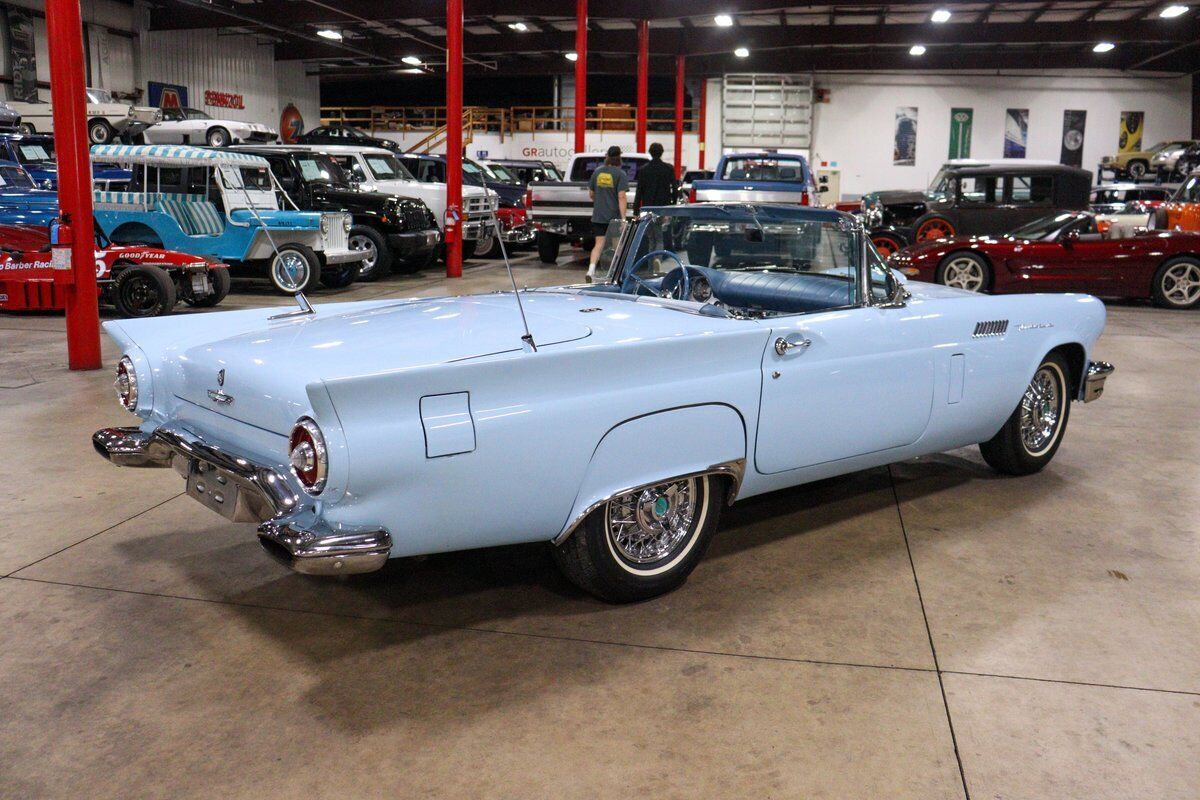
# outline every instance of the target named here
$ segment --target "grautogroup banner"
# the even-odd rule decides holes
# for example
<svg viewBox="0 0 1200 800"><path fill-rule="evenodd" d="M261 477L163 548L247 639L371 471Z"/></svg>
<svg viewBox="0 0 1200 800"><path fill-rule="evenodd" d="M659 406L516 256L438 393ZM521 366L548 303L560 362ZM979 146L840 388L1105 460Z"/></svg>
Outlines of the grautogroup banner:
<svg viewBox="0 0 1200 800"><path fill-rule="evenodd" d="M1140 151L1142 147L1142 143L1145 111L1121 111L1119 153L1130 153Z"/></svg>
<svg viewBox="0 0 1200 800"><path fill-rule="evenodd" d="M1006 109L1003 158L1025 158L1027 150L1028 124L1029 109Z"/></svg>
<svg viewBox="0 0 1200 800"><path fill-rule="evenodd" d="M1060 164L1081 168L1083 159L1083 149L1086 119L1086 110L1064 110L1062 145L1061 144Z"/></svg>
<svg viewBox="0 0 1200 800"><path fill-rule="evenodd" d="M897 107L895 117L893 164L910 166L915 165L915 157L917 136L918 114L918 107Z"/></svg>
<svg viewBox="0 0 1200 800"><path fill-rule="evenodd" d="M949 149L948 158L953 159L970 158L973 121L973 108L951 108Z"/></svg>
<svg viewBox="0 0 1200 800"><path fill-rule="evenodd" d="M24 102L35 102L39 100L37 81L37 68L35 50L35 37L32 19L28 12L12 8L7 8L7 20L9 35L9 50L12 80L11 99Z"/></svg>

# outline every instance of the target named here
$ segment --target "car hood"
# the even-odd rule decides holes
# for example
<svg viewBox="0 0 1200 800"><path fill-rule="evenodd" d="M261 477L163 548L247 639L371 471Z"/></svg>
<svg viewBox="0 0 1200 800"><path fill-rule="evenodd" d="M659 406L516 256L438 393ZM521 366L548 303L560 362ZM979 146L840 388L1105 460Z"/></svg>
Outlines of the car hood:
<svg viewBox="0 0 1200 800"><path fill-rule="evenodd" d="M904 190L883 190L869 193L864 195L864 199L873 199L884 205L896 203L915 203L924 202L928 199L922 191Z"/></svg>
<svg viewBox="0 0 1200 800"><path fill-rule="evenodd" d="M7 207L49 209L57 209L58 201L57 191L36 189L34 190L12 191L0 191L0 203Z"/></svg>
<svg viewBox="0 0 1200 800"><path fill-rule="evenodd" d="M335 306L319 308L315 315L263 323L259 328L186 348L178 356L172 384L177 397L246 423L285 435L308 407L306 389L309 384L414 369L522 350L520 314L511 293L450 298L405 300L337 314ZM561 313L537 311L536 303L526 302L526 313L540 349L590 336L590 327ZM208 393L221 390L234 399L226 405L213 401ZM223 384L218 387L218 374L224 369Z"/></svg>

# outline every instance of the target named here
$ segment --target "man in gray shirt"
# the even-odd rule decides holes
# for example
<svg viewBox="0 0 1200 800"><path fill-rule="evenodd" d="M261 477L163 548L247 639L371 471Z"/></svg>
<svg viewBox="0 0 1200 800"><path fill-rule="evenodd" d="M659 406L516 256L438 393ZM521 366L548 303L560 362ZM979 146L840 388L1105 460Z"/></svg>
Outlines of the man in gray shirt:
<svg viewBox="0 0 1200 800"><path fill-rule="evenodd" d="M627 193L629 186L629 178L621 166L621 149L615 145L608 148L604 165L594 171L589 181L589 195L593 202L592 231L595 241L590 257L587 278L589 282L593 280L599 258L604 248L604 238L611 221L625 219L627 207Z"/></svg>

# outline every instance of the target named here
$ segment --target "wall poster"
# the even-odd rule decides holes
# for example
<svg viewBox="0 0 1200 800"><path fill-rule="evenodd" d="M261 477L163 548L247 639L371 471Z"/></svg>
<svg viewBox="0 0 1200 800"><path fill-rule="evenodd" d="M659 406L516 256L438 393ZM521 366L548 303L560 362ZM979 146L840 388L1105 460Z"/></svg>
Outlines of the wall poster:
<svg viewBox="0 0 1200 800"><path fill-rule="evenodd" d="M1064 110L1062 143L1061 148L1060 163L1067 166L1081 167L1083 158L1083 148L1087 110Z"/></svg>
<svg viewBox="0 0 1200 800"><path fill-rule="evenodd" d="M948 158L953 159L964 159L970 157L973 120L973 108L951 108L949 149Z"/></svg>
<svg viewBox="0 0 1200 800"><path fill-rule="evenodd" d="M35 48L35 37L32 19L28 12L10 7L6 9L9 37L9 50L12 80L11 99L24 102L38 102L37 71Z"/></svg>
<svg viewBox="0 0 1200 800"><path fill-rule="evenodd" d="M917 135L918 107L897 107L895 114L893 164L898 165L911 166L915 165L915 159Z"/></svg>
<svg viewBox="0 0 1200 800"><path fill-rule="evenodd" d="M1125 153L1141 151L1145 111L1122 111L1120 123L1119 152Z"/></svg>
<svg viewBox="0 0 1200 800"><path fill-rule="evenodd" d="M1029 109L1007 109L1005 119L1005 128L1003 152L1003 158L1025 158L1027 150L1028 124Z"/></svg>

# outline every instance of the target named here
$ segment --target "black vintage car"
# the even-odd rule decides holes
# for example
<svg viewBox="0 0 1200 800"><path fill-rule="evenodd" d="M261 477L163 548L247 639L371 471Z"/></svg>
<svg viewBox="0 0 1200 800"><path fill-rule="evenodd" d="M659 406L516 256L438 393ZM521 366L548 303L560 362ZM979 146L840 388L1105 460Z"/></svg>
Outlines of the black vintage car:
<svg viewBox="0 0 1200 800"><path fill-rule="evenodd" d="M1001 161L983 164L948 164L942 168L926 192L881 192L863 196L863 211L875 246L885 257L911 243L960 235L998 235L1056 211L1087 210L1093 175L1089 171L1057 164Z"/></svg>
<svg viewBox="0 0 1200 800"><path fill-rule="evenodd" d="M296 144L319 145L344 145L382 147L399 153L403 150L396 141L372 136L359 128L342 124L332 124L317 127L298 136L295 140Z"/></svg>
<svg viewBox="0 0 1200 800"><path fill-rule="evenodd" d="M414 272L427 266L435 259L440 239L440 232L433 215L422 200L379 192L362 191L353 186L343 170L327 155L306 146L238 146L233 149L258 155L268 160L271 170L291 201L301 210L349 211L352 215L353 226L349 233L349 248L368 252L358 269L357 280L373 282L393 269L402 272Z"/></svg>

